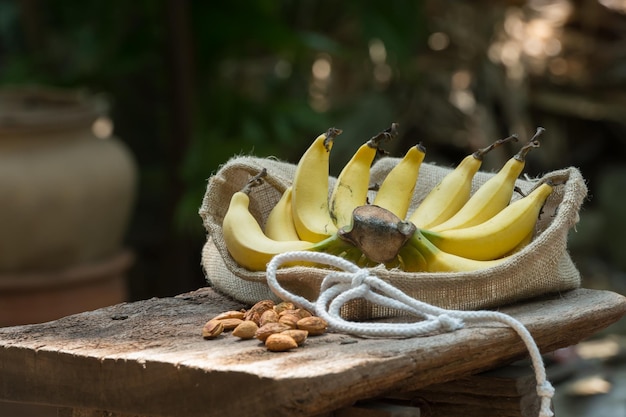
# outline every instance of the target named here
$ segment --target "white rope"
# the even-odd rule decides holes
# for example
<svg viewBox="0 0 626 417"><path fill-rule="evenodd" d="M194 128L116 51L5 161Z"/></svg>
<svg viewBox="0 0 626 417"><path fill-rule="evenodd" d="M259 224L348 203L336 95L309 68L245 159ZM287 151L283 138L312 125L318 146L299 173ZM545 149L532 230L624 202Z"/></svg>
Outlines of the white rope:
<svg viewBox="0 0 626 417"><path fill-rule="evenodd" d="M327 321L330 328L336 331L362 336L385 337L411 337L428 335L438 331L452 331L462 328L467 321L474 322L496 321L506 324L516 332L525 344L529 354L535 374L537 385L537 393L541 398L539 417L553 417L550 405L554 392L554 388L547 379L544 364L539 350L530 333L521 322L506 314L494 311L476 311L446 310L414 299L390 284L371 274L369 270L360 268L346 259L321 252L293 251L277 255L268 263L266 271L268 285L275 294L282 299L290 301L310 311ZM277 271L281 264L295 261L305 261L332 266L338 269L329 273L322 282L319 296L314 303L305 298L285 290L277 281ZM411 323L376 323L348 321L342 318L340 312L342 306L354 299L365 299L375 304L405 312L423 320Z"/></svg>

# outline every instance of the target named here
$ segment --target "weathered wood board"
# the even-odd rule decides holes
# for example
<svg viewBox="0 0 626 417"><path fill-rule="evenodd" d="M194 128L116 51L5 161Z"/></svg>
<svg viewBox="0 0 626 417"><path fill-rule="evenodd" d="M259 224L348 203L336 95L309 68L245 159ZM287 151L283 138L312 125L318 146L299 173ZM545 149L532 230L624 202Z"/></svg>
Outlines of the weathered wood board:
<svg viewBox="0 0 626 417"><path fill-rule="evenodd" d="M333 333L310 338L302 348L286 353L270 353L256 340L240 341L228 334L215 340L203 340L200 327L210 318L221 311L246 307L204 288L197 291L175 297L120 304L46 323L0 329L0 399L142 415L190 417L260 415L287 416L309 416L328 412L351 404L357 400L383 396L391 392L412 391L434 384L454 380L508 363L526 355L526 348L513 330L499 323L470 324L456 332L406 339L371 339ZM626 312L626 298L613 292L581 289L500 309L526 324L543 353L574 344L622 318Z"/></svg>

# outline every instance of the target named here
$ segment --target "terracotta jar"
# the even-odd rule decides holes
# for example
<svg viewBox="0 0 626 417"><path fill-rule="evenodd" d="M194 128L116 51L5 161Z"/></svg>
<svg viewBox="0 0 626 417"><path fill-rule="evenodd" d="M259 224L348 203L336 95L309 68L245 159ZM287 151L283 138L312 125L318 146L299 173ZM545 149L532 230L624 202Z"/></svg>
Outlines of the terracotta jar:
<svg viewBox="0 0 626 417"><path fill-rule="evenodd" d="M93 128L106 122L106 110L97 98L71 91L42 88L13 88L0 91L0 325L40 321L120 301L125 298L125 286L119 281L108 297L92 304L83 299L73 301L81 307L73 309L63 303L71 303L71 290L80 287L81 297L86 297L85 286L97 284L93 291L101 293L103 282L115 275L120 281L133 258L122 248L135 197L137 173L134 158L125 144L114 136L99 138ZM47 297L58 289L61 285L60 311L50 314L51 306L41 305L42 315L21 320L16 312L33 295L32 301L42 297L34 294L43 290L44 305L55 301ZM24 305L24 309L37 310L37 305ZM14 300L26 298L16 306Z"/></svg>

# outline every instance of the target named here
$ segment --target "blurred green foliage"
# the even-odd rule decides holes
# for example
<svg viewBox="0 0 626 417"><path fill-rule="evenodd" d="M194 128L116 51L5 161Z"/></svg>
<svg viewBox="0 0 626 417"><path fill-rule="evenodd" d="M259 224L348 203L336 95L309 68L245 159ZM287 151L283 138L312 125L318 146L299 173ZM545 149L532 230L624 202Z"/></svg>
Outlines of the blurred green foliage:
<svg viewBox="0 0 626 417"><path fill-rule="evenodd" d="M141 169L143 203L148 207L163 197L173 199L177 232L204 236L197 212L208 177L231 156L243 153L276 157L294 162L313 137L330 126L341 127L345 132L337 146L335 166L340 164L356 146L400 117L410 88L421 81L414 61L415 51L423 47L426 32L420 2L357 0L339 2L304 0L260 0L237 2L116 0L108 2L93 0L53 2L0 0L0 80L2 84L44 84L106 93L110 99L116 134L132 147ZM311 106L311 66L320 55L332 63L332 84L326 93L327 107L322 111ZM393 73L392 81L383 85L375 81L369 51L370 42L377 39L385 45L386 62ZM185 116L177 115L176 97L182 87L190 90ZM182 21L173 19L173 10L181 11ZM182 123L190 132L176 132Z"/></svg>
<svg viewBox="0 0 626 417"><path fill-rule="evenodd" d="M117 133L127 142L137 156L141 168L143 192L156 195L167 186L167 176L174 176L183 188L175 197L177 229L186 233L203 233L197 214L207 178L227 159L236 154L251 153L261 156L273 155L294 162L313 137L331 125L341 127L345 133L336 153L347 155L361 141L389 125L401 105L383 90L393 90L394 83L381 88L374 82L368 45L375 38L383 42L398 86L419 81L411 59L425 38L420 2L332 1L259 0L240 2L208 2L102 1L92 0L55 2L1 0L0 5L0 80L2 84L39 84L82 89L107 94L110 99ZM316 111L311 105L311 65L321 53L332 62L333 77L338 79L327 93L329 105L325 111ZM191 77L186 82L192 93L188 105L190 138L177 138L172 101L177 77ZM188 67L172 61L172 50L187 50ZM172 7L184 8L186 21L171 22ZM172 160L172 149L181 148L179 160ZM190 44L177 44L182 38Z"/></svg>

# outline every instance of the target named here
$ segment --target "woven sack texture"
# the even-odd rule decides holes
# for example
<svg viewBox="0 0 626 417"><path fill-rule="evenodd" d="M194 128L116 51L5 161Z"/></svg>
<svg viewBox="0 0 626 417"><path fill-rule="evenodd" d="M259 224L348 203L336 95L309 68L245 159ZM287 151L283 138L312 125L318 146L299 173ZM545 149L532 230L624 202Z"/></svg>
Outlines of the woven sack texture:
<svg viewBox="0 0 626 417"><path fill-rule="evenodd" d="M518 179L517 185L525 194L546 180L557 184L545 205L537 224L536 235L531 243L502 263L494 267L478 271L446 273L411 273L399 270L388 270L382 266L371 268L373 273L416 299L447 309L470 310L492 308L546 294L570 290L581 286L581 277L567 250L568 235L579 220L579 210L588 193L585 182L578 168L571 167L551 172L534 179ZM224 242L221 226L232 195L241 189L251 177L266 167L267 175L263 184L253 189L250 195L250 210L262 227L269 212L292 181L297 166L276 159L247 156L237 156L225 163L209 180L199 212L207 232L207 240L202 250L202 266L208 282L214 289L244 303L252 304L263 299L277 299L267 285L264 272L253 272L241 267L230 257ZM313 300L317 297L322 280L329 273L329 269L297 266L279 269L277 278L285 288L292 292ZM452 169L423 162L408 214L419 205L428 192ZM394 316L396 312L364 302L353 302L342 309L342 315L349 319L364 319ZM386 157L377 161L371 168L371 182L380 184L387 174L398 162L399 158ZM474 178L472 193L495 173L479 171ZM330 190L337 178L329 177ZM516 192L513 199L521 198Z"/></svg>

